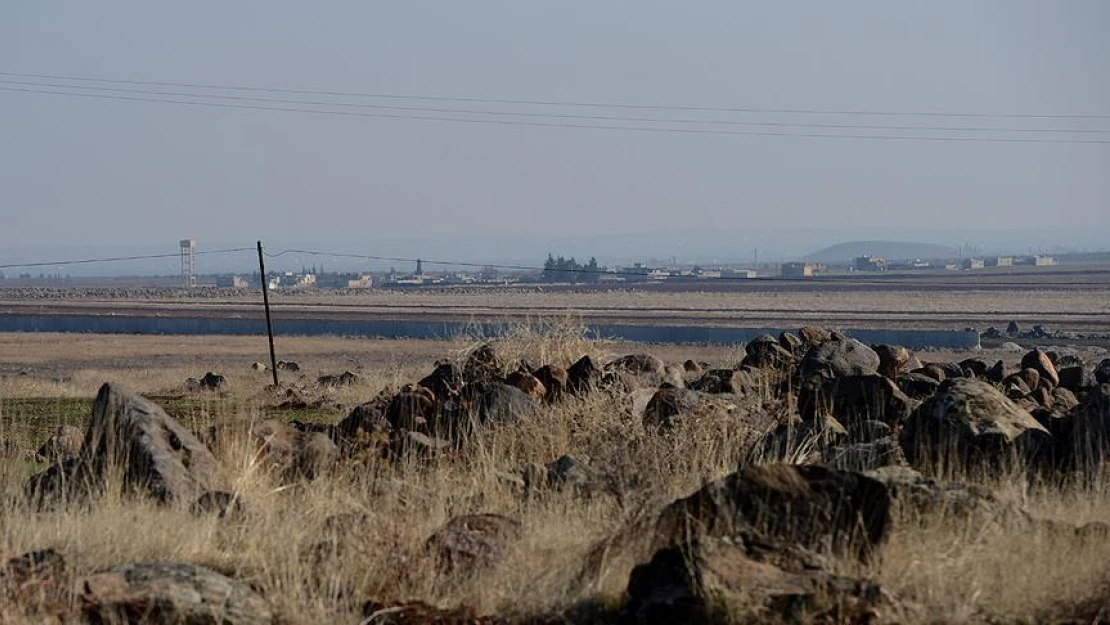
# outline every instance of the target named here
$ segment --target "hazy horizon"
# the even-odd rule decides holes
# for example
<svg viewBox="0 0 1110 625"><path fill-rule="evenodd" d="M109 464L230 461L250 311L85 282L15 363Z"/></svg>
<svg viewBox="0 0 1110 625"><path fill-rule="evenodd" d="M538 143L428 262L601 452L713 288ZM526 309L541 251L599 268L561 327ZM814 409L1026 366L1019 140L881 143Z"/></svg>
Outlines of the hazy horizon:
<svg viewBox="0 0 1110 625"><path fill-rule="evenodd" d="M268 270L290 270L315 264L339 271L380 270L393 266L403 271L413 269L407 261L377 261L329 255L352 254L424 259L431 270L446 268L433 261L540 267L548 253L584 260L595 256L602 265L629 265L635 262L716 265L753 265L757 257L760 263L777 263L805 259L827 247L846 242L887 241L941 245L953 248L969 246L972 253L983 255L1015 255L1033 253L1110 252L1110 240L1104 230L1000 231L917 231L916 236L898 237L899 232L869 229L814 230L786 229L757 231L673 232L610 235L597 233L581 237L494 237L451 239L409 239L345 241L293 240L270 240L263 242L269 254L291 249L322 251L321 255L293 253L266 260ZM73 276L170 275L179 271L177 240L154 245L49 247L12 247L0 249L0 265L157 254L169 257L134 261L1 269L9 278L24 273L61 273ZM203 273L249 272L256 268L255 242L243 240L199 241L198 272ZM235 253L210 255L214 250L248 248ZM467 266L453 266L463 271Z"/></svg>
<svg viewBox="0 0 1110 625"><path fill-rule="evenodd" d="M326 7L281 1L225 3L7 3L0 11L0 264L60 250L156 249L174 252L177 239L194 236L207 248L267 241L334 246L375 245L388 253L485 262L543 258L547 252L604 257L747 258L754 253L786 260L846 240L876 238L954 245L968 242L1005 253L1057 246L1104 250L1110 238L1110 45L1110 4L1096 0L1051 4L1030 0L909 4L875 0L837 3L448 3L335 3ZM288 91L203 90L179 84L282 88Z"/></svg>

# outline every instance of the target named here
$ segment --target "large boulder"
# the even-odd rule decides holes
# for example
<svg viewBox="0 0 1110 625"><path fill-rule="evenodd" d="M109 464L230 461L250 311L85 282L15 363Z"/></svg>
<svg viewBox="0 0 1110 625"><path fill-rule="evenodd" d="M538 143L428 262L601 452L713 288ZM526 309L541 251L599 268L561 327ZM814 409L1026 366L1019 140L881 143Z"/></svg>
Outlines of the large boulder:
<svg viewBox="0 0 1110 625"><path fill-rule="evenodd" d="M803 419L808 421L812 420L819 414L830 414L847 427L861 421L879 421L898 427L918 404L900 390L898 386L888 378L880 375L851 375L837 378L814 377L807 381L799 391L798 406Z"/></svg>
<svg viewBox="0 0 1110 625"><path fill-rule="evenodd" d="M762 623L863 623L901 622L909 616L905 608L880 586L870 581L835 574L829 562L818 554L791 544L743 532L727 539L702 537L688 543L666 547L656 552L650 561L633 569L628 583L626 612L631 622L647 625L668 625L674 623L753 622Z"/></svg>
<svg viewBox="0 0 1110 625"><path fill-rule="evenodd" d="M567 390L574 395L581 395L596 387L601 378L602 372L596 365L593 360L589 355L585 355L573 364L567 370Z"/></svg>
<svg viewBox="0 0 1110 625"><path fill-rule="evenodd" d="M509 424L518 422L534 414L539 405L534 398L515 387L500 383L494 383L477 394L473 404L475 415L479 424L500 425Z"/></svg>
<svg viewBox="0 0 1110 625"><path fill-rule="evenodd" d="M421 385L406 385L400 392L391 399L386 410L385 417L392 429L409 430L421 430L434 429L437 418L437 398L433 391Z"/></svg>
<svg viewBox="0 0 1110 625"><path fill-rule="evenodd" d="M637 375L642 375L653 376L661 379L665 372L665 365L662 360L652 355L642 354L631 354L620 357L607 364L605 368L608 371L615 371L631 373Z"/></svg>
<svg viewBox="0 0 1110 625"><path fill-rule="evenodd" d="M0 559L0 602L6 602L4 614L15 622L43 622L59 623L70 622L65 617L72 602L71 591L72 581L71 572L63 555L53 549L44 549L25 553L17 557ZM17 611L22 611L26 621L17 617Z"/></svg>
<svg viewBox="0 0 1110 625"><path fill-rule="evenodd" d="M341 439L346 444L353 443L364 438L370 437L379 432L388 432L391 426L387 416L391 398L383 396L357 406L336 426L336 431Z"/></svg>
<svg viewBox="0 0 1110 625"><path fill-rule="evenodd" d="M741 364L754 368L785 369L793 367L796 359L794 352L780 345L777 339L770 335L762 335L745 346L746 355Z"/></svg>
<svg viewBox="0 0 1110 625"><path fill-rule="evenodd" d="M1040 350L1034 350L1029 352L1022 358L1021 365L1024 368L1033 369L1037 371L1042 379L1047 379L1053 387L1058 386L1060 382L1058 372L1054 364L1048 354Z"/></svg>
<svg viewBox="0 0 1110 625"><path fill-rule="evenodd" d="M744 370L722 369L711 369L703 374L689 385L692 390L712 394L742 394L754 386L751 376Z"/></svg>
<svg viewBox="0 0 1110 625"><path fill-rule="evenodd" d="M523 479L526 492L534 492L550 489L573 492L583 495L588 495L601 488L603 477L600 471L590 464L590 458L564 455L546 465L532 465L524 472Z"/></svg>
<svg viewBox="0 0 1110 625"><path fill-rule="evenodd" d="M895 503L895 518L900 521L913 524L925 519L943 519L973 523L976 528L1001 525L1013 528L1029 527L1032 523L1032 516L1015 501L986 486L956 481L946 481L924 475L908 467L888 466L865 472L868 476L881 482L887 487Z"/></svg>
<svg viewBox="0 0 1110 625"><path fill-rule="evenodd" d="M880 362L879 356L874 350L854 339L842 336L823 343L807 352L800 365L800 372L803 378L818 376L830 378L857 375L873 375L877 373Z"/></svg>
<svg viewBox="0 0 1110 625"><path fill-rule="evenodd" d="M1079 392L1094 388L1099 384L1093 371L1089 370L1081 365L1077 365L1060 368L1058 372L1059 376L1059 386L1074 392Z"/></svg>
<svg viewBox="0 0 1110 625"><path fill-rule="evenodd" d="M254 625L274 622L274 614L269 602L244 582L229 578L205 567L185 563L155 562L114 566L82 578L77 585L85 620L95 623L174 623L194 625Z"/></svg>
<svg viewBox="0 0 1110 625"><path fill-rule="evenodd" d="M80 452L76 459L54 467L31 479L28 486L32 498L42 500L58 497L78 498L94 493L105 484L110 473L118 471L125 491L145 494L162 503L181 502L190 504L207 491L229 489L229 483L222 467L207 447L153 402L112 384L104 384L98 393Z"/></svg>
<svg viewBox="0 0 1110 625"><path fill-rule="evenodd" d="M439 363L431 374L421 379L418 385L430 390L437 399L442 402L458 396L463 386L463 373L458 366L452 363Z"/></svg>
<svg viewBox="0 0 1110 625"><path fill-rule="evenodd" d="M301 431L279 421L271 419L258 424L253 431L260 457L264 458L266 463L283 475L286 479L305 478L312 479L328 473L338 461L339 453L337 445L327 436L321 432Z"/></svg>
<svg viewBox="0 0 1110 625"><path fill-rule="evenodd" d="M547 389L538 378L528 371L519 370L513 372L506 376L505 383L518 389L535 399L544 399L547 394Z"/></svg>
<svg viewBox="0 0 1110 625"><path fill-rule="evenodd" d="M807 548L850 552L865 560L875 555L888 536L891 520L890 514L891 498L884 485L859 473L812 465L771 464L744 467L739 471L705 486L690 496L673 502L660 513L656 523L656 536L674 544L690 536L727 537L743 530L794 543Z"/></svg>
<svg viewBox="0 0 1110 625"><path fill-rule="evenodd" d="M662 431L675 427L679 422L714 415L718 416L731 414L735 407L726 397L690 390L664 383L651 397L644 410L642 420L645 427Z"/></svg>
<svg viewBox="0 0 1110 625"><path fill-rule="evenodd" d="M466 383L491 383L503 378L504 367L492 346L488 344L483 344L468 355L463 372L463 376Z"/></svg>
<svg viewBox="0 0 1110 625"><path fill-rule="evenodd" d="M643 416L643 424L648 427L674 427L676 417L695 409L701 396L699 392L677 387L670 385L662 385L651 397L645 409Z"/></svg>
<svg viewBox="0 0 1110 625"><path fill-rule="evenodd" d="M1094 373L1097 384L1105 384L1110 383L1110 357L1101 361L1095 369Z"/></svg>
<svg viewBox="0 0 1110 625"><path fill-rule="evenodd" d="M538 368L532 373L546 389L546 394L545 399L549 401L559 401L568 390L569 386L569 374L567 370L560 366L548 364Z"/></svg>
<svg viewBox="0 0 1110 625"><path fill-rule="evenodd" d="M453 517L426 541L426 548L433 554L439 567L446 572L460 574L469 574L495 565L502 561L522 535L521 524L517 520L495 514L478 514Z"/></svg>
<svg viewBox="0 0 1110 625"><path fill-rule="evenodd" d="M796 335L786 331L782 331L778 337L779 345L791 353L796 357L801 357L804 353L806 346L803 340Z"/></svg>
<svg viewBox="0 0 1110 625"><path fill-rule="evenodd" d="M910 353L905 347L885 344L872 347L879 356L878 374L893 380L908 372L908 366L910 359Z"/></svg>
<svg viewBox="0 0 1110 625"><path fill-rule="evenodd" d="M897 382L899 389L909 397L918 400L924 399L934 394L938 389L941 383L934 378L922 373L911 372L905 374L898 378Z"/></svg>
<svg viewBox="0 0 1110 625"><path fill-rule="evenodd" d="M904 424L901 441L907 459L914 464L931 462L959 466L967 462L973 463L1004 460L1016 453L1027 460L1052 445L1052 438L1048 431L1034 419L1030 413L1019 407L988 383L974 379L960 378L945 381L935 395L921 404Z"/></svg>
<svg viewBox="0 0 1110 625"><path fill-rule="evenodd" d="M798 330L798 335L803 343L808 347L816 346L830 340L832 333L828 330L815 326L804 326Z"/></svg>

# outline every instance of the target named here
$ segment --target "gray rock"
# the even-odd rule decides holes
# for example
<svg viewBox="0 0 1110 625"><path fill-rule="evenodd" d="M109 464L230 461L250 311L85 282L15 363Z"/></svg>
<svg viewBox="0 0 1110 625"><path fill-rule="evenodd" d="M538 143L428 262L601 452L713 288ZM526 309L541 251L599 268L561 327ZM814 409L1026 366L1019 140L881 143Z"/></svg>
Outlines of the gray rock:
<svg viewBox="0 0 1110 625"><path fill-rule="evenodd" d="M644 410L642 421L645 427L662 431L675 427L679 422L691 418L712 415L726 415L731 413L735 406L726 400L725 396L708 394L664 384L652 396Z"/></svg>
<svg viewBox="0 0 1110 625"><path fill-rule="evenodd" d="M1059 369L1059 386L1074 392L1078 392L1096 387L1099 383L1093 371L1087 369L1081 365L1064 367Z"/></svg>
<svg viewBox="0 0 1110 625"><path fill-rule="evenodd" d="M582 395L595 388L600 380L602 372L596 365L590 356L586 355L567 368L567 389L571 394L578 395Z"/></svg>
<svg viewBox="0 0 1110 625"><path fill-rule="evenodd" d="M1022 367L1036 370L1042 379L1046 379L1051 383L1053 387L1058 386L1060 381L1056 367L1049 356L1044 352L1040 350L1033 350L1024 356L1021 363Z"/></svg>
<svg viewBox="0 0 1110 625"><path fill-rule="evenodd" d="M661 359L649 354L631 354L618 358L606 365L605 371L618 371L641 375L655 376L661 378L664 373L665 365Z"/></svg>
<svg viewBox="0 0 1110 625"><path fill-rule="evenodd" d="M84 617L91 622L158 623L177 623L193 625L251 625L275 622L273 611L267 600L251 588L247 583L229 578L205 567L185 563L156 562L121 565L102 570L79 580L78 586Z"/></svg>
<svg viewBox="0 0 1110 625"><path fill-rule="evenodd" d="M123 476L123 486L126 491L143 493L161 502L193 502L207 491L228 489L228 480L221 466L205 445L151 401L108 383L100 388L78 458L71 462L53 467L43 474L33 477L27 488L33 498L42 501L59 497L77 499L93 494L101 489L110 471L118 469Z"/></svg>
<svg viewBox="0 0 1110 625"><path fill-rule="evenodd" d="M928 478L913 469L897 466L889 466L865 472L870 477L885 484L895 502L895 517L903 522L917 523L924 519L948 519L971 523L973 527L982 528L992 524L1020 528L1030 526L1033 522L1033 517L1014 501L1005 498L991 488L982 485Z"/></svg>
<svg viewBox="0 0 1110 625"><path fill-rule="evenodd" d="M806 548L850 552L865 560L874 556L889 536L891 498L884 485L859 473L811 465L771 464L748 466L720 480L708 484L690 496L673 502L662 511L657 519L655 531L657 536L673 544L692 536L728 536L745 529L762 536L785 540Z"/></svg>
<svg viewBox="0 0 1110 625"><path fill-rule="evenodd" d="M879 356L875 351L856 340L846 337L830 340L808 351L800 364L800 372L803 378L818 375L825 377L839 377L855 375L873 375L877 373L880 362Z"/></svg>
<svg viewBox="0 0 1110 625"><path fill-rule="evenodd" d="M803 420L812 420L818 414L830 414L850 429L854 423L867 420L881 421L893 426L899 426L918 404L901 391L897 385L888 378L878 375L851 375L833 378L815 377L808 379L799 391L798 406Z"/></svg>
<svg viewBox="0 0 1110 625"><path fill-rule="evenodd" d="M1110 358L1101 361L1094 372L1095 377L1098 384L1105 384L1110 383Z"/></svg>
<svg viewBox="0 0 1110 625"><path fill-rule="evenodd" d="M729 538L705 538L660 549L648 562L632 569L627 590L629 621L646 625L668 625L672 623L710 623L722 621L720 610L727 605L729 622L812 622L846 622L889 623L904 622L912 611L877 584L867 580L835 575L828 561L815 553L781 541L771 540L742 531Z"/></svg>
<svg viewBox="0 0 1110 625"><path fill-rule="evenodd" d="M878 374L893 380L905 373L909 371L908 367L910 358L910 353L905 347L888 345L880 345L872 347L878 355L880 360L878 370Z"/></svg>
<svg viewBox="0 0 1110 625"><path fill-rule="evenodd" d="M496 514L478 514L453 517L426 541L426 547L434 556L440 568L446 572L456 574L469 574L494 566L502 561L522 535L520 521Z"/></svg>
<svg viewBox="0 0 1110 625"><path fill-rule="evenodd" d="M1052 438L1048 431L1034 419L1030 413L1020 408L988 383L972 379L960 378L944 382L936 394L918 407L904 425L901 441L904 452L911 463L941 462L948 466L955 462L958 467L966 462L999 461L1007 458L1014 452L1026 459L1052 445Z"/></svg>
<svg viewBox="0 0 1110 625"><path fill-rule="evenodd" d="M928 397L934 394L941 384L934 378L922 373L911 372L900 376L897 382L900 390L909 397L920 400Z"/></svg>
<svg viewBox="0 0 1110 625"><path fill-rule="evenodd" d="M337 445L324 433L297 430L279 421L271 419L259 424L252 430L262 455L267 465L279 472L286 480L301 478L313 479L329 472L338 461L339 453Z"/></svg>

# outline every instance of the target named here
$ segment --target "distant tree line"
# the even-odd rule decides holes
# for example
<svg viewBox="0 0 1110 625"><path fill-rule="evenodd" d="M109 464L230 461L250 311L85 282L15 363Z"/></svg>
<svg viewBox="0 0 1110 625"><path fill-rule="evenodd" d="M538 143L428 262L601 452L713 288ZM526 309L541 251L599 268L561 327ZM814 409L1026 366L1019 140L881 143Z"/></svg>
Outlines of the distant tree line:
<svg viewBox="0 0 1110 625"><path fill-rule="evenodd" d="M554 257L550 252L544 264L541 280L545 282L569 282L574 283L597 282L600 270L595 257L591 257L587 263L581 264L572 257L568 259L561 256Z"/></svg>

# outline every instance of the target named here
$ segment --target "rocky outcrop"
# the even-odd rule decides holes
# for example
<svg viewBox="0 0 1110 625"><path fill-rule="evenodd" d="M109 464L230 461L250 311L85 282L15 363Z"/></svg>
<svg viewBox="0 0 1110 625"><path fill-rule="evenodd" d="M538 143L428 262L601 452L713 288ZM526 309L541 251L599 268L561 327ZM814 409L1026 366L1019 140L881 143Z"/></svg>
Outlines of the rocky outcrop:
<svg viewBox="0 0 1110 625"><path fill-rule="evenodd" d="M258 424L253 431L260 458L264 458L266 464L287 480L302 478L313 479L329 472L339 460L339 447L326 435L318 432L300 431L276 420L271 419Z"/></svg>
<svg viewBox="0 0 1110 625"><path fill-rule="evenodd" d="M835 574L827 561L817 554L789 543L742 531L728 538L701 538L657 551L648 563L635 567L630 576L626 610L628 622L648 625L724 622L784 623L804 622L827 623L896 623L908 618L912 610L874 582Z"/></svg>
<svg viewBox="0 0 1110 625"><path fill-rule="evenodd" d="M178 502L191 503L207 491L228 489L228 480L220 464L205 445L151 401L111 384L105 384L101 388L94 403L91 419L77 458L55 466L30 479L27 492L38 504L65 499L78 500L94 495L104 487L110 472L119 471L124 491L147 495L162 503Z"/></svg>
<svg viewBox="0 0 1110 625"><path fill-rule="evenodd" d="M818 376L829 378L852 376L872 375L877 373L880 362L879 356L875 351L856 340L847 337L839 336L809 350L801 362L799 372L803 379Z"/></svg>
<svg viewBox="0 0 1110 625"><path fill-rule="evenodd" d="M690 536L724 537L746 530L811 549L830 549L840 552L849 552L864 560L873 556L887 539L891 521L890 513L891 499L886 487L881 483L859 473L809 465L772 464L746 467L735 473L705 486L690 496L673 502L662 511L657 519L655 533L666 542L675 544Z"/></svg>
<svg viewBox="0 0 1110 625"><path fill-rule="evenodd" d="M434 556L439 567L446 572L467 574L496 565L504 559L513 545L520 539L522 533L519 521L497 514L479 514L454 517L434 533L426 542L426 547Z"/></svg>
<svg viewBox="0 0 1110 625"><path fill-rule="evenodd" d="M274 622L274 613L268 601L244 582L232 579L205 567L185 563L155 562L120 565L105 569L78 580L78 593L84 616L88 621L96 623L187 623L191 625L254 625Z"/></svg>
<svg viewBox="0 0 1110 625"><path fill-rule="evenodd" d="M988 383L972 379L961 378L945 381L936 394L919 406L905 423L901 437L901 444L908 460L914 464L942 463L947 466L1005 461L1012 459L1031 459L1052 445L1051 434L1026 411L1016 405Z"/></svg>

